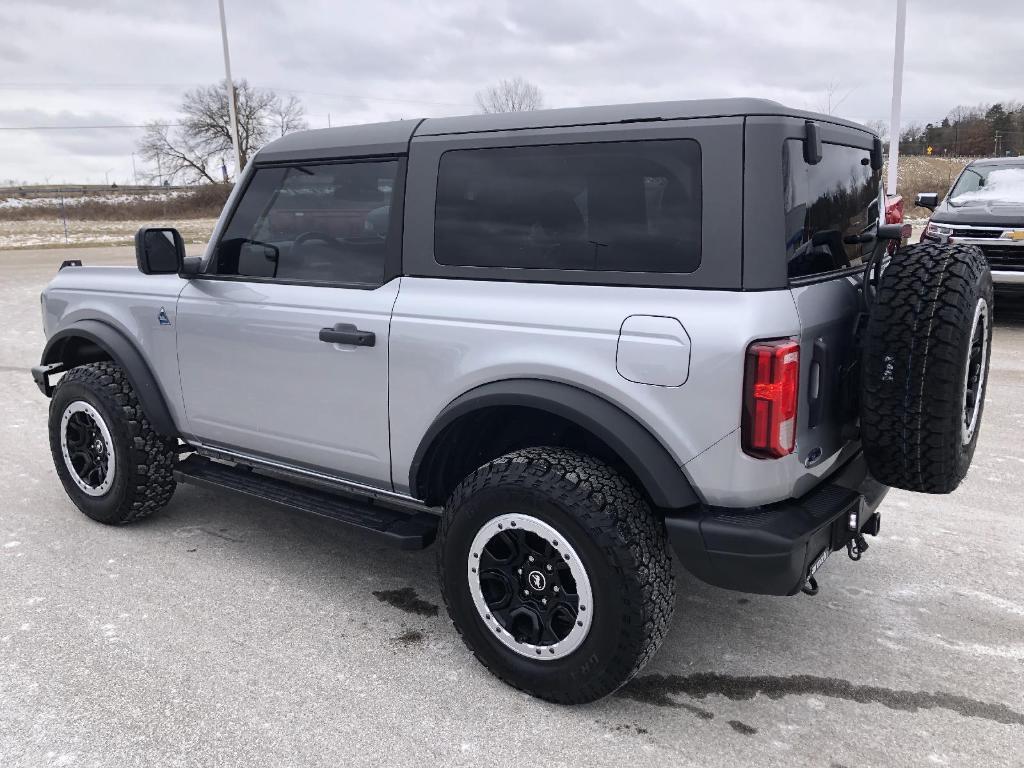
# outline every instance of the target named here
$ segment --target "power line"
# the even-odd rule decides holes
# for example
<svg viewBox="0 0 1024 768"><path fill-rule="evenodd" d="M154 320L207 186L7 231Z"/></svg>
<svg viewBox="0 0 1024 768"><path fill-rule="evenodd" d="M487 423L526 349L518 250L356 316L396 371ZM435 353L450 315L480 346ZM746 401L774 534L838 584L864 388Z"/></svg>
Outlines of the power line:
<svg viewBox="0 0 1024 768"><path fill-rule="evenodd" d="M474 105L466 103L384 97L332 92L314 91L273 86L256 86L265 88L271 91L333 98L439 106L466 107L472 108ZM196 86L187 84L105 83L49 83L0 83L0 90L13 90L48 87L53 88L84 89L111 89L128 88L149 89L159 87L176 87L187 88ZM0 126L0 131L43 131L112 129L117 130L131 130L148 128L148 124L123 123L125 124L60 125ZM160 122L159 124L178 128L182 123L170 123Z"/></svg>
<svg viewBox="0 0 1024 768"><path fill-rule="evenodd" d="M62 89L86 89L95 90L123 88L145 90L155 88L184 88L195 87L197 83L90 83L60 82L14 82L10 83L0 83L0 90L13 90L51 88Z"/></svg>
<svg viewBox="0 0 1024 768"><path fill-rule="evenodd" d="M75 90L132 89L145 90L155 88L185 88L202 87L206 84L195 83L70 83L45 82L41 83L23 82L19 83L0 83L0 90L18 90L48 88ZM475 105L467 103L373 96L345 93L314 91L272 86L261 86L270 90L289 93L358 100L416 104L439 106L474 107Z"/></svg>
<svg viewBox="0 0 1024 768"><path fill-rule="evenodd" d="M378 101L399 103L422 104L440 106L475 107L475 105L466 103L435 101L416 99L410 99L370 96L332 92L313 91L294 89L272 86L263 86L270 90L296 94L315 95L325 97L344 98L358 100Z"/></svg>
<svg viewBox="0 0 1024 768"><path fill-rule="evenodd" d="M149 124L92 124L94 125L46 126L0 126L0 131L34 131L57 130L78 130L101 129L141 129L149 127ZM168 123L157 121L160 126L177 127L181 125L180 123Z"/></svg>

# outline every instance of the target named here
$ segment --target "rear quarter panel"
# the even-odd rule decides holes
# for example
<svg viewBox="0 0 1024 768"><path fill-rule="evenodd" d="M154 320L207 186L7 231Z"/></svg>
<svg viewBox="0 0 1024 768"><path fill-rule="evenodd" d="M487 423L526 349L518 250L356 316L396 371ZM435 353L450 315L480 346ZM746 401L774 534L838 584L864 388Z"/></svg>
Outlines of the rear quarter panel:
<svg viewBox="0 0 1024 768"><path fill-rule="evenodd" d="M797 335L800 324L790 291L747 292L454 280L405 277L393 314L390 341L390 404L393 481L397 490L408 491L410 465L420 441L441 409L465 392L489 382L515 378L545 379L570 384L606 398L630 414L662 441L705 501L716 504L756 496L762 501L788 497L803 467L796 461L759 461L743 455L739 443L744 352L750 340ZM658 386L627 381L616 369L616 351L621 323L632 314L677 317L691 340L689 374L682 386ZM742 470L741 495L732 492L728 473ZM712 462L694 461L716 445L727 446Z"/></svg>

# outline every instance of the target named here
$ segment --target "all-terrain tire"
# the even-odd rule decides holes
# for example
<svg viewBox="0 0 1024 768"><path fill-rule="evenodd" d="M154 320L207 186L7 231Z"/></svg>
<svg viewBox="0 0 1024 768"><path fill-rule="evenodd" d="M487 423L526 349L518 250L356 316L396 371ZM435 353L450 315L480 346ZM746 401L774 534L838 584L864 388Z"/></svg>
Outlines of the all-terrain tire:
<svg viewBox="0 0 1024 768"><path fill-rule="evenodd" d="M123 369L114 362L99 362L72 368L56 385L49 409L49 440L55 468L70 498L83 513L101 523L116 525L129 523L149 515L166 505L173 494L176 486L172 471L176 458L176 441L156 433L150 424ZM107 432L114 459L110 487L100 494L85 492L72 474L74 470L65 458L61 440L62 418L69 409L87 410L88 419L94 423L97 414Z"/></svg>
<svg viewBox="0 0 1024 768"><path fill-rule="evenodd" d="M513 686L545 700L569 704L590 702L609 694L632 678L654 654L669 628L675 600L675 583L665 529L636 488L616 470L595 458L566 449L538 447L515 451L483 465L460 483L446 502L439 535L438 558L439 576L449 615L469 649L493 674ZM467 564L473 540L494 519L509 513L526 515L553 527L577 554L591 582L593 603L589 630L579 646L563 658L539 660L514 651L496 637L494 617L482 615L473 601Z"/></svg>
<svg viewBox="0 0 1024 768"><path fill-rule="evenodd" d="M872 475L886 485L919 492L950 493L967 474L978 440L991 347L993 291L991 275L984 255L976 246L923 243L899 249L883 273L867 326L862 360L861 433L866 458Z"/></svg>

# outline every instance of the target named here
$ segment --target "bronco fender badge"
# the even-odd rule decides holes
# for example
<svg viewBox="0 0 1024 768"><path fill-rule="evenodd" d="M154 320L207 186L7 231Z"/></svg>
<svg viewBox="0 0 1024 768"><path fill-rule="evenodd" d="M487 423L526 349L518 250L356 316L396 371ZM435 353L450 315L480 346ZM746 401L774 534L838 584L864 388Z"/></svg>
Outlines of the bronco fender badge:
<svg viewBox="0 0 1024 768"><path fill-rule="evenodd" d="M158 314L158 321L160 325L170 326L171 322L169 319L164 307L161 307Z"/></svg>

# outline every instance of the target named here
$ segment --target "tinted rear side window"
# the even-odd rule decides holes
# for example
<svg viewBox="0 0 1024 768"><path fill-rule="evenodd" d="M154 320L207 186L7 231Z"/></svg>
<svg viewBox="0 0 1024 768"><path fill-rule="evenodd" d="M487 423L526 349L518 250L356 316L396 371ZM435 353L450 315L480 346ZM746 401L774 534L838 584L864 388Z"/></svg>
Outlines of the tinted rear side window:
<svg viewBox="0 0 1024 768"><path fill-rule="evenodd" d="M788 268L789 278L806 277L830 272L861 264L870 254L873 244L844 243L844 238L862 233L876 224L879 217L880 171L871 170L869 150L824 143L822 160L817 165L809 165L804 161L802 141L786 140L783 147L784 191Z"/></svg>
<svg viewBox="0 0 1024 768"><path fill-rule="evenodd" d="M440 159L435 224L435 260L445 265L538 269L675 273L693 272L700 264L701 224L700 147L694 140L656 140L646 141L557 145L447 151Z"/></svg>

